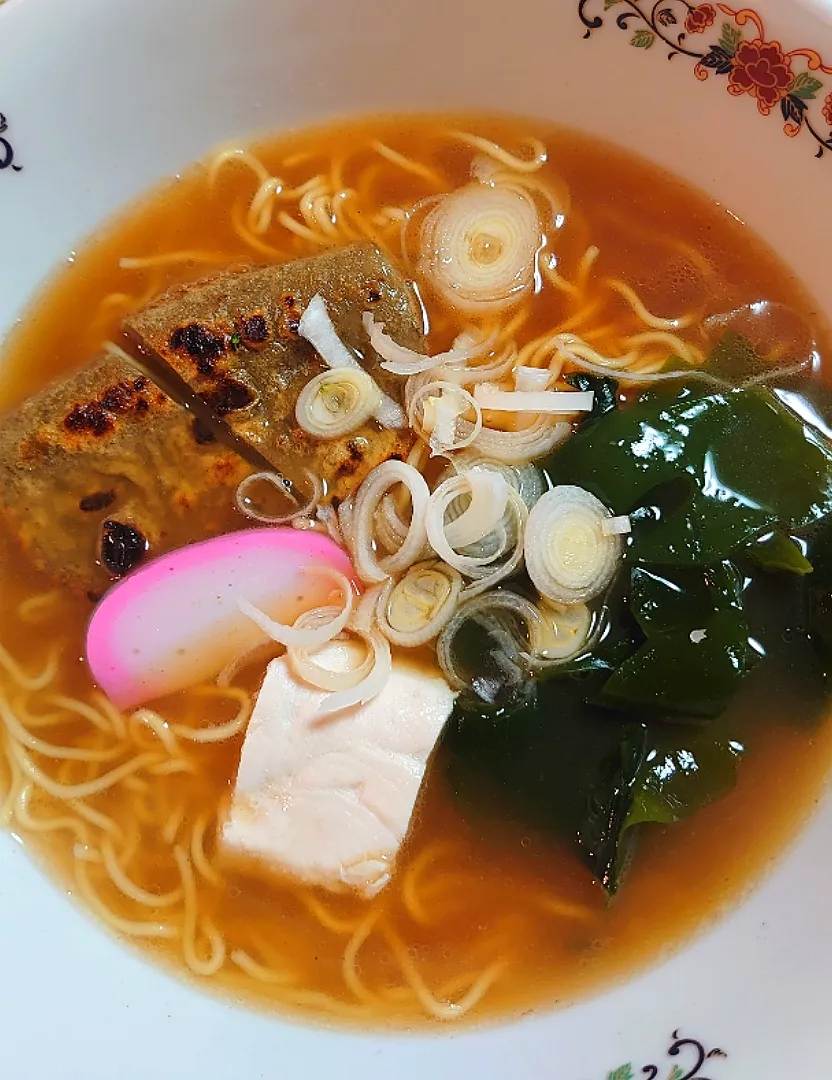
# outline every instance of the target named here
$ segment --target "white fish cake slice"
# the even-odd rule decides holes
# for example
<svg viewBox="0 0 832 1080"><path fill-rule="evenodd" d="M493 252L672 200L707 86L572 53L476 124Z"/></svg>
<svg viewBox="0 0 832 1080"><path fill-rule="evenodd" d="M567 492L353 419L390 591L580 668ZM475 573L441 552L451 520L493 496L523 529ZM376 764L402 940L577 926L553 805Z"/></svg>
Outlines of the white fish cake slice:
<svg viewBox="0 0 832 1080"><path fill-rule="evenodd" d="M247 731L231 805L222 830L222 848L227 856L254 860L303 881L337 891L354 889L371 898L390 881L399 849L407 833L429 758L452 708L455 696L441 676L428 674L394 659L392 675L382 692L370 702L330 717L313 718L326 695L295 678L284 658L270 663ZM321 651L315 660L331 670L347 670L352 646L338 642Z"/></svg>

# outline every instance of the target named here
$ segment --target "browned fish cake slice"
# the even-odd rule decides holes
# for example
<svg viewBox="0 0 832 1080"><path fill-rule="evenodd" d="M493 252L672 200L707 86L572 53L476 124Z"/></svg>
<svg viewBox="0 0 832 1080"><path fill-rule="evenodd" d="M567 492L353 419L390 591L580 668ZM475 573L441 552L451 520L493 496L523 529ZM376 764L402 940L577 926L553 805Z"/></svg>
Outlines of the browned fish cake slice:
<svg viewBox="0 0 832 1080"><path fill-rule="evenodd" d="M393 456L407 456L415 437L407 430L386 430L372 420L349 436L328 440L315 439L296 424L295 409L300 391L311 378L327 369L311 345L297 334L302 311L316 293L322 294L342 341L364 358L362 364L392 398L401 402L403 380L383 370L362 326L362 312L371 310L397 342L416 349L423 348L422 313L413 289L384 255L371 244L359 244L318 256L268 268L227 273L173 290L127 320L125 327L142 348L161 356L237 435L278 469L296 477L298 466L308 468L327 482L330 495L339 499L353 491L375 465Z"/></svg>
<svg viewBox="0 0 832 1080"><path fill-rule="evenodd" d="M103 357L79 373L46 388L0 420L0 513L12 538L16 538L36 566L68 584L95 596L148 555L157 555L176 546L240 526L245 521L235 507L234 488L251 469L239 456L196 427L190 416L147 377L118 359Z"/></svg>

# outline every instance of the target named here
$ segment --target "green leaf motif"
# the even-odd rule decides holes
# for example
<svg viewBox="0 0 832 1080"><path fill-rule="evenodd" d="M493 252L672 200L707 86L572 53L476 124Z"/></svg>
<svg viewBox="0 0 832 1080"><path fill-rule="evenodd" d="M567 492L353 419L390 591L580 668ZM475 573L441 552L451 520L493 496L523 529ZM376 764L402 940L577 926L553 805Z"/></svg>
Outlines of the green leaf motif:
<svg viewBox="0 0 832 1080"><path fill-rule="evenodd" d="M723 24L721 37L719 42L720 46L729 56L733 56L743 39L742 31L732 24L727 22Z"/></svg>
<svg viewBox="0 0 832 1080"><path fill-rule="evenodd" d="M607 10L612 7L623 1L621 0L604 0L604 10Z"/></svg>
<svg viewBox="0 0 832 1080"><path fill-rule="evenodd" d="M652 31L645 29L641 29L636 31L631 41L631 45L638 48L648 49L652 47L656 39L655 35Z"/></svg>
<svg viewBox="0 0 832 1080"><path fill-rule="evenodd" d="M609 1073L606 1080L634 1080L634 1075L632 1065L628 1063Z"/></svg>
<svg viewBox="0 0 832 1080"><path fill-rule="evenodd" d="M674 1065L668 1075L667 1080L681 1080L684 1074L684 1070L678 1065Z"/></svg>
<svg viewBox="0 0 832 1080"><path fill-rule="evenodd" d="M794 80L789 90L790 94L802 100L814 100L819 92L823 87L823 83L806 72L801 72Z"/></svg>

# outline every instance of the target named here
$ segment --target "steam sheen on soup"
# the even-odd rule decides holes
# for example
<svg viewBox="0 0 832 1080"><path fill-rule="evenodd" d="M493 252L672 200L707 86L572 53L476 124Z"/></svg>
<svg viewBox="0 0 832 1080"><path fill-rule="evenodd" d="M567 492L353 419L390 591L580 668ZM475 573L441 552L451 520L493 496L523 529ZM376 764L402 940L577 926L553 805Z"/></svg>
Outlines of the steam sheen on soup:
<svg viewBox="0 0 832 1080"><path fill-rule="evenodd" d="M370 119L222 149L103 228L45 288L7 345L0 391L0 665L0 820L113 932L210 988L319 1021L402 1026L499 1018L580 997L666 953L740 897L787 841L819 793L831 747L825 718L832 582L832 401L826 386L827 331L800 285L735 217L672 177L610 146L534 120L446 117Z"/></svg>

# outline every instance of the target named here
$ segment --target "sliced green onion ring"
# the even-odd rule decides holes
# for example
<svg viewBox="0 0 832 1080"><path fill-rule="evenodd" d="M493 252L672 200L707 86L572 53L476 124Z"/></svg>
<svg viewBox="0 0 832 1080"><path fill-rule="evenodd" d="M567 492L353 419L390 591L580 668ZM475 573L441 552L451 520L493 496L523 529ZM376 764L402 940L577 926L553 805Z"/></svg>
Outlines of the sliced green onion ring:
<svg viewBox="0 0 832 1080"><path fill-rule="evenodd" d="M518 190L474 183L443 197L429 213L422 226L420 242L421 250L420 269L443 298L458 310L482 313L500 311L519 301L533 286L536 256L543 239L537 208L531 199Z"/></svg>
<svg viewBox="0 0 832 1080"><path fill-rule="evenodd" d="M357 430L373 416L381 403L382 394L374 380L363 369L341 368L323 372L311 379L303 388L296 403L296 418L299 425L308 434L321 439L337 438Z"/></svg>
<svg viewBox="0 0 832 1080"><path fill-rule="evenodd" d="M593 624L593 614L585 604L560 605L543 599L538 606L540 622L533 625L531 636L531 663L535 666L544 666L553 661L561 663L575 656L588 642Z"/></svg>
<svg viewBox="0 0 832 1080"><path fill-rule="evenodd" d="M460 386L447 381L431 381L418 387L407 399L407 412L409 425L430 445L434 455L464 449L475 441L482 428L482 413L472 394ZM461 421L461 417L468 411L473 411L475 418L473 422Z"/></svg>
<svg viewBox="0 0 832 1080"><path fill-rule="evenodd" d="M424 478L413 465L391 459L375 467L364 481L356 494L350 522L344 533L349 534L355 568L362 581L372 584L403 572L419 558L426 540L425 518L430 498L430 492ZM382 499L389 489L400 482L409 490L411 502L411 518L405 538L398 550L380 559L374 548L374 528L375 516Z"/></svg>
<svg viewBox="0 0 832 1080"><path fill-rule="evenodd" d="M416 648L434 639L451 619L456 609L462 589L462 578L456 570L438 560L413 565L396 584L391 581L386 584L378 600L377 618L380 631L393 644L401 647Z"/></svg>
<svg viewBox="0 0 832 1080"><path fill-rule="evenodd" d="M622 552L622 540L620 534L604 532L604 523L613 520L610 512L594 495L582 488L563 484L548 491L538 500L529 515L524 544L527 571L538 592L549 600L564 604L584 603L603 592L616 572Z"/></svg>
<svg viewBox="0 0 832 1080"><path fill-rule="evenodd" d="M461 603L437 640L436 652L439 665L452 688L459 691L471 688L471 684L459 673L454 657L454 639L464 623L473 618L480 622L500 644L499 657L492 655L511 682L520 683L528 672L524 657L536 637L544 633L543 622L536 606L528 600L511 591L502 589L474 597ZM527 641L523 642L506 616L513 617L526 628Z"/></svg>
<svg viewBox="0 0 832 1080"><path fill-rule="evenodd" d="M323 362L332 370L345 369L363 370L357 359L340 338L329 314L325 300L320 294L316 294L303 311L298 328L298 333L312 344ZM386 394L382 393L381 403L374 414L378 423L387 428L402 428L406 422L403 410L398 403Z"/></svg>

